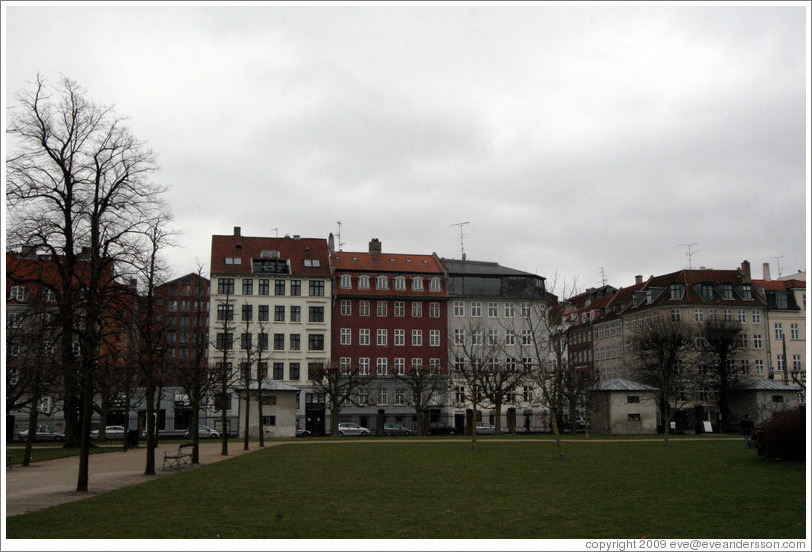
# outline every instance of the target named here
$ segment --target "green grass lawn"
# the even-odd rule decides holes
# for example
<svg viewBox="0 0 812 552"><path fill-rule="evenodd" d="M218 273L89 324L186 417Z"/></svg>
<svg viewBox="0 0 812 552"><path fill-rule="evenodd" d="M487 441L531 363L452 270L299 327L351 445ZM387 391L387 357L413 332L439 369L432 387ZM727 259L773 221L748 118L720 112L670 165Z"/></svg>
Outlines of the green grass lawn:
<svg viewBox="0 0 812 552"><path fill-rule="evenodd" d="M375 440L359 443L317 443L273 447L157 480L37 512L7 519L7 538L496 538L803 538L805 534L805 465L764 461L737 440L675 441L666 449L661 442L569 443L564 447L569 460L561 463L551 442L489 442L484 438L474 452L465 440L446 443L400 443Z"/></svg>

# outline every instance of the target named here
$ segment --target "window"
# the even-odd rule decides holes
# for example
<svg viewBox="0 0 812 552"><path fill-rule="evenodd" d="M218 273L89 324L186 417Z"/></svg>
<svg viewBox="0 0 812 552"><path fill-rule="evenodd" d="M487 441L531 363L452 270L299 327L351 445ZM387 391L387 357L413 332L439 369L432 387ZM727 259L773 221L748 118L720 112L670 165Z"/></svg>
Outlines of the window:
<svg viewBox="0 0 812 552"><path fill-rule="evenodd" d="M388 371L388 359L385 357L378 357L376 364L376 371L377 375L387 375Z"/></svg>
<svg viewBox="0 0 812 552"><path fill-rule="evenodd" d="M293 296L301 296L301 280L291 280L290 283L290 295Z"/></svg>
<svg viewBox="0 0 812 552"><path fill-rule="evenodd" d="M423 366L423 359L421 358L412 358L411 362L411 366L412 370L417 371L421 371Z"/></svg>
<svg viewBox="0 0 812 552"><path fill-rule="evenodd" d="M530 345L532 342L532 331L528 329L522 331L522 345Z"/></svg>
<svg viewBox="0 0 812 552"><path fill-rule="evenodd" d="M218 294L234 294L234 278L218 278Z"/></svg>
<svg viewBox="0 0 812 552"><path fill-rule="evenodd" d="M266 333L258 333L258 342L257 344L259 349L264 351L268 349L269 339L269 335Z"/></svg>
<svg viewBox="0 0 812 552"><path fill-rule="evenodd" d="M177 312L177 300L171 299L170 299L167 306L168 312Z"/></svg>
<svg viewBox="0 0 812 552"><path fill-rule="evenodd" d="M499 330L497 329L491 329L489 330L488 331L488 345L497 345L499 342Z"/></svg>
<svg viewBox="0 0 812 552"><path fill-rule="evenodd" d="M481 317L482 315L482 303L479 301L473 301L471 304L471 316L474 317Z"/></svg>
<svg viewBox="0 0 812 552"><path fill-rule="evenodd" d="M684 294L684 285L679 283L673 283L669 285L670 295L670 300L678 300L683 298Z"/></svg>
<svg viewBox="0 0 812 552"><path fill-rule="evenodd" d="M703 300L709 301L713 299L713 285L705 283L700 285L700 294Z"/></svg>
<svg viewBox="0 0 812 552"><path fill-rule="evenodd" d="M421 277L413 277L412 280L412 290L415 291L422 291L424 290L423 283L423 278Z"/></svg>
<svg viewBox="0 0 812 552"><path fill-rule="evenodd" d="M388 346L388 329L377 329L377 346Z"/></svg>
<svg viewBox="0 0 812 552"><path fill-rule="evenodd" d="M290 343L290 350L297 351L301 350L301 338L300 334L291 334L289 339Z"/></svg>
<svg viewBox="0 0 812 552"><path fill-rule="evenodd" d="M291 306L290 309L290 322L301 322L301 307L299 306Z"/></svg>
<svg viewBox="0 0 812 552"><path fill-rule="evenodd" d="M401 388L396 388L394 394L394 404L400 406L405 405L405 391Z"/></svg>
<svg viewBox="0 0 812 552"><path fill-rule="evenodd" d="M284 364L281 362L273 362L273 368L272 379L276 380L280 380L284 379Z"/></svg>
<svg viewBox="0 0 812 552"><path fill-rule="evenodd" d="M220 350L231 350L233 346L233 334L229 332L223 333L217 333L216 338L216 348Z"/></svg>
<svg viewBox="0 0 812 552"><path fill-rule="evenodd" d="M366 317L370 316L370 301L366 300L363 300L359 302L359 315L362 316Z"/></svg>
<svg viewBox="0 0 812 552"><path fill-rule="evenodd" d="M42 292L42 301L50 303L56 302L56 294L53 288L45 288ZM160 305L160 299L159 302Z"/></svg>
<svg viewBox="0 0 812 552"><path fill-rule="evenodd" d="M244 304L242 306L241 321L248 322L252 321L253 316L253 306L249 304Z"/></svg>
<svg viewBox="0 0 812 552"><path fill-rule="evenodd" d="M514 303L510 302L506 302L508 303L505 303L505 317L508 318L513 318L515 314L515 307Z"/></svg>
<svg viewBox="0 0 812 552"><path fill-rule="evenodd" d="M640 397L636 395L627 395L627 403L639 403L640 401Z"/></svg>
<svg viewBox="0 0 812 552"><path fill-rule="evenodd" d="M280 351L284 350L285 334L281 333L274 333L274 343L273 347L275 351Z"/></svg>
<svg viewBox="0 0 812 552"><path fill-rule="evenodd" d="M403 301L395 301L394 306L394 316L397 317L404 317L405 315L405 302Z"/></svg>
<svg viewBox="0 0 812 552"><path fill-rule="evenodd" d="M762 336L761 334L753 334L753 348L756 349L762 349L763 345Z"/></svg>
<svg viewBox="0 0 812 552"><path fill-rule="evenodd" d="M463 329L459 328L455 328L453 332L454 338L454 345L464 345L464 333Z"/></svg>
<svg viewBox="0 0 812 552"><path fill-rule="evenodd" d="M516 336L515 332L510 330L506 330L505 333L505 344L508 345L515 345L516 343Z"/></svg>
<svg viewBox="0 0 812 552"><path fill-rule="evenodd" d="M325 284L323 280L311 280L309 283L309 292L310 296L324 296L325 292Z"/></svg>
<svg viewBox="0 0 812 552"><path fill-rule="evenodd" d="M228 265L241 265L241 257L225 257L225 264Z"/></svg>
<svg viewBox="0 0 812 552"><path fill-rule="evenodd" d="M757 375L762 376L764 375L764 361L760 359L756 359L755 361L754 359L755 370Z"/></svg>
<svg viewBox="0 0 812 552"><path fill-rule="evenodd" d="M746 310L742 309L739 309L737 313L737 318L739 323L743 324L746 323L747 319L746 314Z"/></svg>
<svg viewBox="0 0 812 552"><path fill-rule="evenodd" d="M274 322L285 322L285 309L284 305L275 305L274 310Z"/></svg>
<svg viewBox="0 0 812 552"><path fill-rule="evenodd" d="M389 280L387 276L377 276L376 279L376 289L381 290L388 290L389 288Z"/></svg>
<svg viewBox="0 0 812 552"><path fill-rule="evenodd" d="M231 321L233 318L234 304L220 304L217 308L217 321Z"/></svg>
<svg viewBox="0 0 812 552"><path fill-rule="evenodd" d="M406 289L406 278L403 276L398 276L394 278L395 290L401 291L405 291Z"/></svg>
<svg viewBox="0 0 812 552"><path fill-rule="evenodd" d="M741 287L741 296L743 300L752 300L752 294L751 285L749 284L743 284Z"/></svg>
<svg viewBox="0 0 812 552"><path fill-rule="evenodd" d="M489 302L488 305L488 317L493 318L499 317L498 316L498 303L494 302Z"/></svg>
<svg viewBox="0 0 812 552"><path fill-rule="evenodd" d="M704 310L701 308L695 308L694 311L695 322L703 322L704 318Z"/></svg>
<svg viewBox="0 0 812 552"><path fill-rule="evenodd" d="M359 374L364 376L370 374L370 359L367 357L360 357L359 360Z"/></svg>
<svg viewBox="0 0 812 552"><path fill-rule="evenodd" d="M723 284L721 294L723 299L728 300L732 300L733 298L733 289L731 284Z"/></svg>
<svg viewBox="0 0 812 552"><path fill-rule="evenodd" d="M423 342L422 334L422 330L412 330L412 346L422 346Z"/></svg>
<svg viewBox="0 0 812 552"><path fill-rule="evenodd" d="M365 346L366 345L370 345L370 329L359 329L359 345Z"/></svg>
<svg viewBox="0 0 812 552"><path fill-rule="evenodd" d="M263 380L267 379L268 373L268 363L266 362L259 362L258 365L257 371L258 375L258 379Z"/></svg>
<svg viewBox="0 0 812 552"><path fill-rule="evenodd" d="M732 317L732 310L727 308L723 310L723 320L727 322L731 322L733 318Z"/></svg>
<svg viewBox="0 0 812 552"><path fill-rule="evenodd" d="M370 289L370 277L367 275L362 275L358 276L358 289Z"/></svg>
<svg viewBox="0 0 812 552"><path fill-rule="evenodd" d="M405 346L405 329L394 329L394 346Z"/></svg>
<svg viewBox="0 0 812 552"><path fill-rule="evenodd" d="M309 322L314 323L324 322L324 307L318 306L309 306Z"/></svg>
<svg viewBox="0 0 812 552"><path fill-rule="evenodd" d="M641 421L641 415L638 413L629 413L628 416L628 421L631 422L637 422Z"/></svg>
<svg viewBox="0 0 812 552"><path fill-rule="evenodd" d="M782 323L775 323L774 326L774 331L775 339L779 340L784 338L783 326Z"/></svg>
<svg viewBox="0 0 812 552"><path fill-rule="evenodd" d="M790 337L792 340L796 340L800 339L799 326L797 323L791 323L790 326Z"/></svg>
<svg viewBox="0 0 812 552"><path fill-rule="evenodd" d="M454 316L457 317L463 317L465 314L464 302L462 301L454 301Z"/></svg>
<svg viewBox="0 0 812 552"><path fill-rule="evenodd" d="M422 303L417 301L413 301L411 305L411 316L414 318L419 318L423 316L422 311Z"/></svg>
<svg viewBox="0 0 812 552"><path fill-rule="evenodd" d="M324 351L324 334L308 334L308 351Z"/></svg>
<svg viewBox="0 0 812 552"><path fill-rule="evenodd" d="M432 277L430 280L430 291L434 292L438 292L442 291L440 278L436 277Z"/></svg>
<svg viewBox="0 0 812 552"><path fill-rule="evenodd" d="M377 399L377 403L380 405L386 405L388 401L388 396L387 398L388 393L386 388L381 388L378 390Z"/></svg>
<svg viewBox="0 0 812 552"><path fill-rule="evenodd" d="M245 295L252 295L253 293L253 279L243 279L242 282L242 294Z"/></svg>
<svg viewBox="0 0 812 552"><path fill-rule="evenodd" d="M342 274L340 277L340 282L339 284L342 289L351 289L352 285L352 282L351 275L347 274Z"/></svg>
<svg viewBox="0 0 812 552"><path fill-rule="evenodd" d="M388 315L388 305L387 301L377 301L377 316L380 317L387 317Z"/></svg>
<svg viewBox="0 0 812 552"><path fill-rule="evenodd" d="M405 358L395 358L394 360L394 364L395 372L399 375L405 375Z"/></svg>
<svg viewBox="0 0 812 552"><path fill-rule="evenodd" d="M472 330L471 333L471 345L478 346L483 344L483 332L480 330Z"/></svg>
<svg viewBox="0 0 812 552"><path fill-rule="evenodd" d="M440 330L429 330L429 345L433 347L439 347L441 339L440 338Z"/></svg>
<svg viewBox="0 0 812 552"><path fill-rule="evenodd" d="M710 321L717 321L718 319L718 313L717 309L712 308L710 309L709 310L709 316L708 316Z"/></svg>
<svg viewBox="0 0 812 552"><path fill-rule="evenodd" d="M784 401L784 397L781 395L773 395L772 398L772 402L775 403L783 403Z"/></svg>
<svg viewBox="0 0 812 552"><path fill-rule="evenodd" d="M286 291L286 281L282 279L274 280L274 294L277 296L284 296Z"/></svg>
<svg viewBox="0 0 812 552"><path fill-rule="evenodd" d="M681 316L680 311L679 309L671 309L671 321L680 321Z"/></svg>
<svg viewBox="0 0 812 552"><path fill-rule="evenodd" d="M740 333L739 336L739 347L742 348L748 348L748 342L749 344L748 335L745 333Z"/></svg>
<svg viewBox="0 0 812 552"><path fill-rule="evenodd" d="M435 374L439 374L440 368L440 358L431 358L430 361L430 368L432 373Z"/></svg>
<svg viewBox="0 0 812 552"><path fill-rule="evenodd" d="M289 379L296 381L300 380L300 363L289 363Z"/></svg>
<svg viewBox="0 0 812 552"><path fill-rule="evenodd" d="M802 370L802 362L801 355L799 354L793 354L792 360L793 366L793 370L794 372L798 372Z"/></svg>
<svg viewBox="0 0 812 552"><path fill-rule="evenodd" d="M440 303L436 302L430 302L429 305L429 317L432 318L440 318Z"/></svg>
<svg viewBox="0 0 812 552"><path fill-rule="evenodd" d="M752 323L755 324L759 324L761 323L761 319L760 312L756 310L752 310Z"/></svg>
<svg viewBox="0 0 812 552"><path fill-rule="evenodd" d="M269 291L270 281L269 279L259 279L258 288L258 295L269 295Z"/></svg>
<svg viewBox="0 0 812 552"><path fill-rule="evenodd" d="M307 267L318 268L322 265L320 265L320 260L318 259L304 259L304 266Z"/></svg>
<svg viewBox="0 0 812 552"><path fill-rule="evenodd" d="M351 312L352 312L351 306L352 304L350 300L341 300L341 311L340 311L342 316L351 316Z"/></svg>
<svg viewBox="0 0 812 552"><path fill-rule="evenodd" d="M351 328L340 328L340 345L352 345L352 340L351 338L352 332Z"/></svg>

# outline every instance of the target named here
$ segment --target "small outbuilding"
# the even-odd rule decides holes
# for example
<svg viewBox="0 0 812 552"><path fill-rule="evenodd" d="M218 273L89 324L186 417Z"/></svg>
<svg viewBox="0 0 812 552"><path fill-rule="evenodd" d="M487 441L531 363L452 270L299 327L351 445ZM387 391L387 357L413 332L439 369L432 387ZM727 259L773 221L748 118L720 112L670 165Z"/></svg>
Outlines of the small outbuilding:
<svg viewBox="0 0 812 552"><path fill-rule="evenodd" d="M264 380L262 384L261 395L262 399L263 431L265 437L296 437L296 417L297 397L301 389L275 380ZM256 382L252 382L249 388L250 392L249 417L249 437L259 438L259 388ZM246 409L245 388L239 390L240 399L239 420L239 430L240 436L244 436Z"/></svg>
<svg viewBox="0 0 812 552"><path fill-rule="evenodd" d="M657 432L657 388L629 380L623 379L614 379L601 382L590 391L590 431L595 433L618 434L653 434Z"/></svg>
<svg viewBox="0 0 812 552"><path fill-rule="evenodd" d="M774 413L794 408L800 405L802 389L772 380L758 379L737 381L729 385L729 401L732 427L737 428L745 413L749 414L754 423L758 424L770 418Z"/></svg>

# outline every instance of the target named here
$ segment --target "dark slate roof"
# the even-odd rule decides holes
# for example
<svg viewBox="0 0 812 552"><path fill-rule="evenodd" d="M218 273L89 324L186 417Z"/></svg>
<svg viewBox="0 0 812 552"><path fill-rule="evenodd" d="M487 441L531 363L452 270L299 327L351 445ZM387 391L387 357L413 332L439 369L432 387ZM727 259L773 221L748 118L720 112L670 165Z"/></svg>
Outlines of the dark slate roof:
<svg viewBox="0 0 812 552"><path fill-rule="evenodd" d="M465 276L469 275L474 276L527 276L545 279L538 275L502 266L495 262L465 260L441 258L441 262L446 268L449 275L454 276L460 275Z"/></svg>
<svg viewBox="0 0 812 552"><path fill-rule="evenodd" d="M624 379L611 379L599 383L592 389L598 391L657 391L657 388L633 381Z"/></svg>
<svg viewBox="0 0 812 552"><path fill-rule="evenodd" d="M792 391L796 392L801 391L801 389L772 380L759 379L757 380L745 380L736 382L729 385L729 390L750 391Z"/></svg>

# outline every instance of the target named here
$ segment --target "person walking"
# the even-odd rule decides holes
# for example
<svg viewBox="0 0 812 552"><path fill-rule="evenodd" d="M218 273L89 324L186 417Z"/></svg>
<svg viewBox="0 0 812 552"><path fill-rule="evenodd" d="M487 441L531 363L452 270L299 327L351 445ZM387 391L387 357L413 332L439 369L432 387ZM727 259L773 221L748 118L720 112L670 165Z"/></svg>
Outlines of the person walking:
<svg viewBox="0 0 812 552"><path fill-rule="evenodd" d="M744 414L743 418L740 422L741 431L744 437L744 448L752 448L751 436L753 432L754 428L754 424L750 418L748 414Z"/></svg>
<svg viewBox="0 0 812 552"><path fill-rule="evenodd" d="M525 432L526 433L530 433L530 426L531 422L530 421L530 416L525 416L524 428Z"/></svg>

